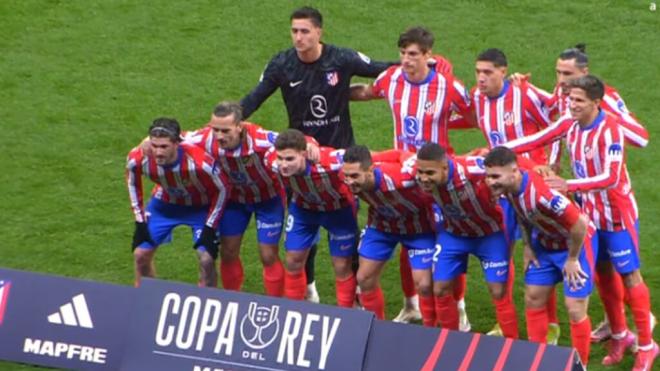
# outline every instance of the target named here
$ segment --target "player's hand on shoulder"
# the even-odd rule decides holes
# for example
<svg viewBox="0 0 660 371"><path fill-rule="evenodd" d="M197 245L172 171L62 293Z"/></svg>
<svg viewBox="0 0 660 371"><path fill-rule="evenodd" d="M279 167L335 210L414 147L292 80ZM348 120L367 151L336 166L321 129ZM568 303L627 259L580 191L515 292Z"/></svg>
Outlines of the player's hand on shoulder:
<svg viewBox="0 0 660 371"><path fill-rule="evenodd" d="M306 149L307 159L313 163L318 163L320 160L320 150L319 146L313 143L308 142L307 145Z"/></svg>
<svg viewBox="0 0 660 371"><path fill-rule="evenodd" d="M528 81L531 77L531 73L524 73L515 72L509 76L509 80L516 86L519 86Z"/></svg>

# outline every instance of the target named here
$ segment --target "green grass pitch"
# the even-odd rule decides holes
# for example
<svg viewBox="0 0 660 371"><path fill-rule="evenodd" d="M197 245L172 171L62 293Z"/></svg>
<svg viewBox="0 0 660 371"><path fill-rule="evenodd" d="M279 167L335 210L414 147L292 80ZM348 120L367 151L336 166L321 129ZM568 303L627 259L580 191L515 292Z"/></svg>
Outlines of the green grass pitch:
<svg viewBox="0 0 660 371"><path fill-rule="evenodd" d="M178 118L186 130L203 126L218 100L238 100L254 86L266 62L278 51L291 46L288 34L290 11L304 4L298 1L159 1L3 0L0 7L0 266L128 285L133 281L130 245L133 226L123 175L126 153L145 136L150 120L162 114ZM456 75L468 86L474 85L474 57L488 47L501 47L509 57L510 71L532 71L534 83L550 90L554 81L554 61L560 51L579 42L586 42L592 72L616 87L652 135L648 148L628 151L628 164L640 208L643 273L652 293L653 308L660 308L660 276L658 251L660 198L655 178L659 172L660 154L657 145L660 92L660 11L653 11L649 1L587 1L583 2L527 1L314 1L325 17L325 42L356 48L374 59L397 60L397 35L410 25L425 25L437 35L434 51L448 57L454 63ZM385 101L351 104L357 140L375 149L386 149L392 144L391 117ZM196 265L188 231L178 230L173 244L162 247L156 259L159 278L195 283ZM495 320L479 268L472 262L467 299L468 311L475 331L487 331ZM261 292L261 277L253 230L249 231L242 250L247 291ZM286 127L285 110L278 92L250 120L278 130ZM389 319L396 315L402 301L396 260L392 261L383 279ZM333 286L326 244L321 245L316 273L323 303L334 303ZM474 131L453 133L451 140L460 152L485 143L481 135ZM591 370L599 370L604 351L600 344L592 350ZM595 294L590 311L595 324L602 318L601 306ZM570 343L565 311L560 307L563 345ZM32 367L0 362L1 370L24 370ZM516 285L518 311L522 318L522 285ZM630 369L633 358L627 357L621 368Z"/></svg>

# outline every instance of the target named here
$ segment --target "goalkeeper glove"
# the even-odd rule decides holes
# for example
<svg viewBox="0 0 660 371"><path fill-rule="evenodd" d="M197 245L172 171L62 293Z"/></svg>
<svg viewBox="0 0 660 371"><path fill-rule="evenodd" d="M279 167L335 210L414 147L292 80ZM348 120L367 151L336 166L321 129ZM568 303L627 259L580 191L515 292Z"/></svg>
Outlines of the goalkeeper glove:
<svg viewBox="0 0 660 371"><path fill-rule="evenodd" d="M148 227L146 222L135 222L135 231L133 237L132 247L132 251L142 243L147 242L154 246L156 245L151 238Z"/></svg>

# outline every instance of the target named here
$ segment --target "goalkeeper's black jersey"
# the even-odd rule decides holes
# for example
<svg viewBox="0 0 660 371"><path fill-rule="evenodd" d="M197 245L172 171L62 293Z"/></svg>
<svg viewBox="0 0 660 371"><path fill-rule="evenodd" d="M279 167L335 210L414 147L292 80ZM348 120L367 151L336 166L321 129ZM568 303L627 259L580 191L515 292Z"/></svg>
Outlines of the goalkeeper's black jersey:
<svg viewBox="0 0 660 371"><path fill-rule="evenodd" d="M273 57L264 70L259 83L241 102L246 118L252 114L277 88L281 89L283 99L288 111L289 127L297 129L310 136L314 137L321 145L336 148L345 148L355 143L350 119L349 106L350 82L351 76L376 77L391 64L371 61L368 57L351 49L338 47L324 43L321 57L313 63L303 63L298 57L294 48L283 51Z"/></svg>

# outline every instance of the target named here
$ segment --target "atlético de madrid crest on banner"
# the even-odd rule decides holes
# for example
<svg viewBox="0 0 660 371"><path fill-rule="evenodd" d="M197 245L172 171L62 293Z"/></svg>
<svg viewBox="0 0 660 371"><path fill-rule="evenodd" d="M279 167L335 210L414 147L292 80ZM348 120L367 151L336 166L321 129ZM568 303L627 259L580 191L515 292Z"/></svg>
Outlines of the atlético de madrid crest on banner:
<svg viewBox="0 0 660 371"><path fill-rule="evenodd" d="M335 71L331 72L327 72L326 75L326 79L329 85L332 86L336 86L339 81L339 77L337 72Z"/></svg>

